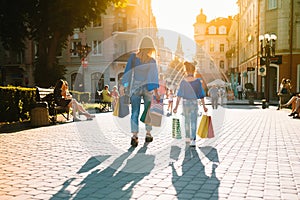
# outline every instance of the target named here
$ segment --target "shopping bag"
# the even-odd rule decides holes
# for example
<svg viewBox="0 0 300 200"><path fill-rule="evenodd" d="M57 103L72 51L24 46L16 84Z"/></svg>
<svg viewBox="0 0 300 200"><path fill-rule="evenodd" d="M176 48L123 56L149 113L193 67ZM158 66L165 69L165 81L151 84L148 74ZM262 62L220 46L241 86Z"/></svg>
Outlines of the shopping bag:
<svg viewBox="0 0 300 200"><path fill-rule="evenodd" d="M153 96L151 101L150 108L150 113L154 115L162 116L163 114L163 98L159 98L161 99L158 101L156 100L156 96Z"/></svg>
<svg viewBox="0 0 300 200"><path fill-rule="evenodd" d="M209 120L208 131L207 138L213 138L214 136L214 131L213 127L212 120L211 116L208 116Z"/></svg>
<svg viewBox="0 0 300 200"><path fill-rule="evenodd" d="M162 116L163 115L157 115L150 112L151 102L149 101L150 102L146 102L145 105L144 110L141 116L140 121L144 122L144 123L149 125L158 127L161 126Z"/></svg>
<svg viewBox="0 0 300 200"><path fill-rule="evenodd" d="M180 139L182 138L181 133L180 120L177 118L173 118L172 121L172 138Z"/></svg>
<svg viewBox="0 0 300 200"><path fill-rule="evenodd" d="M145 123L146 116L149 109L149 107L151 103L150 101L148 102L144 102L144 110L140 118L140 121Z"/></svg>
<svg viewBox="0 0 300 200"><path fill-rule="evenodd" d="M128 115L129 113L129 106L130 105L126 104L125 100L125 96L120 96L119 99L119 107L118 111L119 109L118 117L122 118Z"/></svg>
<svg viewBox="0 0 300 200"><path fill-rule="evenodd" d="M113 115L118 117L119 115L119 97L116 101L116 103L114 108Z"/></svg>
<svg viewBox="0 0 300 200"><path fill-rule="evenodd" d="M146 117L145 121L147 121L144 123L149 122L148 124L152 126L159 127L161 126L162 119L162 115L157 115L152 113L148 111Z"/></svg>
<svg viewBox="0 0 300 200"><path fill-rule="evenodd" d="M198 129L197 134L200 138L207 138L208 136L209 119L210 116L204 115L203 115L200 122Z"/></svg>

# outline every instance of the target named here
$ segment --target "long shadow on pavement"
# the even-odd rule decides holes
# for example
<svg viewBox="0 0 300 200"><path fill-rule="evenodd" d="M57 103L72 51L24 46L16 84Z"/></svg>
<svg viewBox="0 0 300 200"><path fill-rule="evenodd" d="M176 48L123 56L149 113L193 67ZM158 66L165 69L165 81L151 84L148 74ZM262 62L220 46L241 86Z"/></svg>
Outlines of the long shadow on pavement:
<svg viewBox="0 0 300 200"><path fill-rule="evenodd" d="M197 150L186 145L184 159L182 163L181 173L179 172L180 168L175 169L174 163L171 164L172 170L172 183L176 190L178 200L179 199L204 199L217 200L219 195L218 190L220 183L221 182L217 179L215 170L217 167L216 163L212 164L212 172L210 176L206 175L205 171L205 167L202 163L199 157ZM209 154L205 154L208 159L213 162L218 162L215 157L218 157L217 150L209 146L206 150L210 149ZM180 153L174 151L181 151L177 148L171 148L170 156L174 159L174 155L179 155Z"/></svg>
<svg viewBox="0 0 300 200"><path fill-rule="evenodd" d="M96 169L93 171L83 180L76 186L78 189L75 193L71 194L65 189L72 183L69 183L75 179L70 179L64 183L62 189L58 193L53 196L52 200L61 199L120 199L124 200L132 198L132 191L134 186L146 176L151 172L154 167L154 162L155 156L146 154L147 145L143 145L131 159L130 157L134 149L130 149L115 159L111 165L103 170ZM94 168L102 162L97 159L100 159L91 157L77 173L87 172ZM124 167L121 167L126 159L127 161Z"/></svg>

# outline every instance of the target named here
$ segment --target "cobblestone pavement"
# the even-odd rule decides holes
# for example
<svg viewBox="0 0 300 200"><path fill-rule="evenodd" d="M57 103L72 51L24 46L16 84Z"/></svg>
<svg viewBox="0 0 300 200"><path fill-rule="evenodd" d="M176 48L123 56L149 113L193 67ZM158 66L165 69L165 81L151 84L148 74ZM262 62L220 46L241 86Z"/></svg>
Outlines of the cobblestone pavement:
<svg viewBox="0 0 300 200"><path fill-rule="evenodd" d="M0 199L55 199L134 199L143 200L160 199L164 200L173 199L265 199L274 200L278 199L295 200L300 198L300 120L288 117L288 110L277 111L275 106L263 110L261 106L229 105L224 108L220 107L216 110L209 110L212 116L215 133L215 139L197 139L197 148L191 148L187 146L184 139L172 139L172 118L177 117L181 122L181 130L183 134L183 123L181 114L163 118L163 127L153 129L154 142L148 144L144 143L145 132L144 127L140 124L139 146L134 149L130 148L129 118L120 119L112 116L112 112L96 114L95 120L61 124L30 129L12 133L0 133Z"/></svg>

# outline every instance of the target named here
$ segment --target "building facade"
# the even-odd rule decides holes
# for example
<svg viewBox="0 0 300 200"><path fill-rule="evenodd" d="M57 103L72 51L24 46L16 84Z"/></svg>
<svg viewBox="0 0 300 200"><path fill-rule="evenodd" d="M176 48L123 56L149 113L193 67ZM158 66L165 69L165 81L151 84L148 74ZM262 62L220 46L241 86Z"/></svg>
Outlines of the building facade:
<svg viewBox="0 0 300 200"><path fill-rule="evenodd" d="M259 24L258 17L258 0L245 0L247 1L241 0L243 1L239 1L239 9L238 22L239 26L238 27L238 59L239 83L243 86L243 90L246 83L252 83L255 89L257 88L258 66L259 59L258 50L259 43L258 42L259 31L258 22Z"/></svg>
<svg viewBox="0 0 300 200"><path fill-rule="evenodd" d="M233 21L232 17L224 18L217 18L207 23L207 18L202 9L196 19L196 23L194 25L194 38L197 45L196 54L196 58L198 65L198 70L200 74L202 74L203 80L207 83L215 79L219 79L228 80L228 73L231 67L226 57L226 53L230 48L228 39L228 34L231 27Z"/></svg>
<svg viewBox="0 0 300 200"><path fill-rule="evenodd" d="M98 91L103 89L104 85L109 85L111 89L114 86L118 86L130 54L134 51L136 51L140 41L143 37L148 36L152 37L157 45L158 41L157 36L156 20L152 13L151 4L151 0L141 1L129 0L126 7L118 7L112 6L107 9L106 14L99 16L99 20L94 22L84 32L76 31L75 29L74 35L70 37L68 47L63 51L63 55L60 60L60 63L66 66L67 72L65 76L67 80L70 84L72 89L79 91L84 91L91 92L93 96ZM79 44L84 45L88 45L90 51L84 59L74 51L69 51L70 49L74 49Z"/></svg>
<svg viewBox="0 0 300 200"><path fill-rule="evenodd" d="M245 83L249 82L253 84L258 98L263 98L267 95L269 96L270 100L276 101L278 99L277 94L280 82L283 78L287 78L291 79L293 87L292 90L293 93L300 91L300 61L299 57L300 41L300 13L298 12L300 9L300 0L288 0L284 1L278 0L238 0L239 10L239 26L238 31L239 35L238 40L238 62L241 82L245 84ZM261 45L259 38L260 35L264 35L267 34L275 34L277 37L275 49L275 57L271 57L271 62L267 72L260 73L264 71L259 69L265 68L265 63L261 56ZM266 74L268 72L269 80L267 83ZM267 90L268 94L265 94Z"/></svg>

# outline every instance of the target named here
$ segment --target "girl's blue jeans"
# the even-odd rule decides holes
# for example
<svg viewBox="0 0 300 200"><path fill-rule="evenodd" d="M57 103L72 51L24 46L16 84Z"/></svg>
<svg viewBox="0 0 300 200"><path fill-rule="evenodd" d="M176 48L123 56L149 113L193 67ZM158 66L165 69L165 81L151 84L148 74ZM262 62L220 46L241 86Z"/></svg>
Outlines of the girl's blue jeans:
<svg viewBox="0 0 300 200"><path fill-rule="evenodd" d="M141 100L143 97L144 103L144 109L145 107L145 102L151 101L152 96L152 92L150 92L148 91L146 86L144 85L139 88L135 89L130 98L131 102L132 111L131 118L131 132L134 133L138 133L139 131L139 120L140 110ZM149 132L152 130L152 126L145 124L146 131Z"/></svg>
<svg viewBox="0 0 300 200"><path fill-rule="evenodd" d="M197 121L198 113L198 101L197 99L189 100L184 99L183 102L183 113L185 121L185 128L186 138L190 138L192 140L196 140Z"/></svg>

